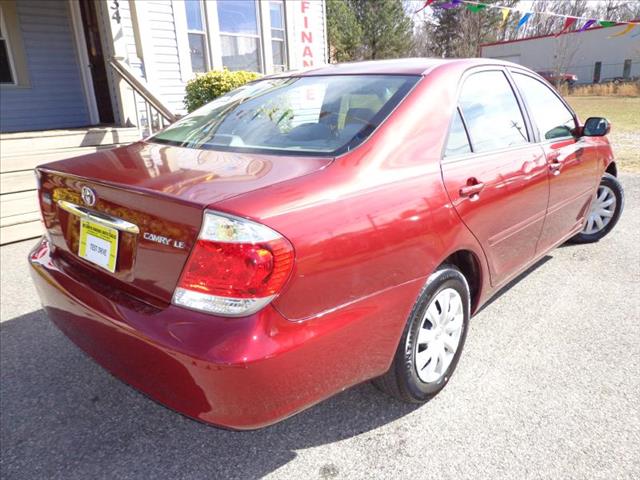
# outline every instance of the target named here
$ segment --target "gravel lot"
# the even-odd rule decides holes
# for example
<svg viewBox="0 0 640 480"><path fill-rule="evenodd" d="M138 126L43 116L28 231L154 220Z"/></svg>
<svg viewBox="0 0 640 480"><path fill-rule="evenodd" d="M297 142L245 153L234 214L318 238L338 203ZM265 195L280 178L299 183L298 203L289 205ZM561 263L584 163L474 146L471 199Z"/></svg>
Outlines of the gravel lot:
<svg viewBox="0 0 640 480"><path fill-rule="evenodd" d="M622 175L627 194L626 210L615 231L597 245L563 247L552 252L474 318L458 369L448 387L437 398L419 408L396 403L365 383L273 427L254 432L236 433L205 426L167 410L116 380L88 359L49 323L39 306L28 275L25 257L33 241L2 247L1 352L1 475L3 479L171 478L391 478L553 478L640 478L640 261L640 175Z"/></svg>

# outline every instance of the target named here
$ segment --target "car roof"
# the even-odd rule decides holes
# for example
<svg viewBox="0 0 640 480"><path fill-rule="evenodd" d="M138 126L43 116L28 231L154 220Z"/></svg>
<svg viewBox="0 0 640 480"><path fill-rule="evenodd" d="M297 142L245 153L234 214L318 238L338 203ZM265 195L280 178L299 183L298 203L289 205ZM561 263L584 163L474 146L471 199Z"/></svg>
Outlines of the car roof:
<svg viewBox="0 0 640 480"><path fill-rule="evenodd" d="M331 64L308 68L303 70L285 72L270 76L271 78L278 77L301 76L344 75L373 74L418 75L424 75L435 68L445 65L456 64L462 67L468 66L495 65L501 65L520 66L509 62L485 58L466 58L454 59L432 58L406 58L398 59L367 61L349 63Z"/></svg>

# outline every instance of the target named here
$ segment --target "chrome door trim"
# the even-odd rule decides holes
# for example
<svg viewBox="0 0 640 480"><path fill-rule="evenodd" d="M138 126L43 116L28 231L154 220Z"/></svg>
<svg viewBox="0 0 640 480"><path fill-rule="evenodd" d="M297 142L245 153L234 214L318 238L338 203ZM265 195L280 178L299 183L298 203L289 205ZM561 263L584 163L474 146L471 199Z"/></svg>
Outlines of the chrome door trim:
<svg viewBox="0 0 640 480"><path fill-rule="evenodd" d="M134 224L118 218L106 214L101 212L97 212L64 200L58 200L57 203L60 208L68 212L81 218L88 219L96 223L125 232L137 235L140 231L138 226Z"/></svg>

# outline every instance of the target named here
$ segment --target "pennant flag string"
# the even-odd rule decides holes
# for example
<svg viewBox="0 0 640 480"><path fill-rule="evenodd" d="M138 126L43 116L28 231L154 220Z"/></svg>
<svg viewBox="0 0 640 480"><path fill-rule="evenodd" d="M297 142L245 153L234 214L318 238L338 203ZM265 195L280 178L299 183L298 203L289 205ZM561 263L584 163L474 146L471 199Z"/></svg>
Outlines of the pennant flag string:
<svg viewBox="0 0 640 480"><path fill-rule="evenodd" d="M503 27L512 12L524 13L524 15L519 21L516 31L521 27L534 15L540 15L557 17L565 19L563 27L557 35L567 33L578 21L585 22L578 32L586 31L597 23L598 26L606 28L626 24L627 26L624 30L607 38L618 37L630 32L636 25L640 24L640 21L625 21L621 22L606 20L598 20L593 18L569 16L552 12L545 11L537 12L524 12L516 7L509 7L493 4L488 4L481 1L473 0L450 0L443 3L435 3L435 0L425 0L423 6L414 13L417 13L429 6L445 9L452 9L464 4L469 11L474 12L479 12L485 9L500 9L502 17Z"/></svg>
<svg viewBox="0 0 640 480"><path fill-rule="evenodd" d="M462 0L462 3L469 5L482 5L488 8L506 9L520 13L524 12L516 7L509 7L493 4L488 4L480 1L472 0ZM635 24L639 24L639 21L625 21L621 22L605 20L598 20L599 25L605 27L631 23ZM536 15L543 15L565 18L569 17L565 14L561 14L545 11L538 12L532 12ZM589 17L570 17L579 20L587 21L593 19ZM433 4L434 8L439 5Z"/></svg>

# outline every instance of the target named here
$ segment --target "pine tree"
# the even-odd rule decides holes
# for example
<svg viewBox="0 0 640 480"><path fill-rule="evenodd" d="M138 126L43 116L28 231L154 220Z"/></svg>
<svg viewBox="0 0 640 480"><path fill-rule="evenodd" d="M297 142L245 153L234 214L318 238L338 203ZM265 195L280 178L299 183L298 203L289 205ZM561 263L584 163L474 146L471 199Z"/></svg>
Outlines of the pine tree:
<svg viewBox="0 0 640 480"><path fill-rule="evenodd" d="M327 26L332 59L339 61L394 58L400 58L408 55L412 46L412 35L413 27L412 22L403 9L402 0L327 0Z"/></svg>
<svg viewBox="0 0 640 480"><path fill-rule="evenodd" d="M331 60L337 62L343 62L357 59L362 41L362 28L356 17L354 12L344 0L327 0L326 4L327 20L327 27Z"/></svg>
<svg viewBox="0 0 640 480"><path fill-rule="evenodd" d="M367 59L397 58L406 56L410 51L412 44L412 22L405 12L401 0L349 0L357 18L362 27L362 58Z"/></svg>

